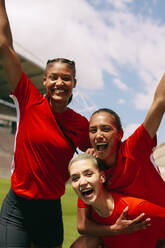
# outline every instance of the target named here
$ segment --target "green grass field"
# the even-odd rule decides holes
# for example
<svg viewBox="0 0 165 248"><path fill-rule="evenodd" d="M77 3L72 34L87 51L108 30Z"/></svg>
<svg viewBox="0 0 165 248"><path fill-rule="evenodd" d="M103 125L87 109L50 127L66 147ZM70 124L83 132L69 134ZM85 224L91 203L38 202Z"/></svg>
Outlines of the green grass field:
<svg viewBox="0 0 165 248"><path fill-rule="evenodd" d="M68 248L75 239L77 238L78 234L76 228L76 214L77 198L70 185L67 185L65 194L62 198L63 215L64 227L64 241L63 248ZM0 207L1 205L3 200L10 186L10 180L4 179L0 179Z"/></svg>

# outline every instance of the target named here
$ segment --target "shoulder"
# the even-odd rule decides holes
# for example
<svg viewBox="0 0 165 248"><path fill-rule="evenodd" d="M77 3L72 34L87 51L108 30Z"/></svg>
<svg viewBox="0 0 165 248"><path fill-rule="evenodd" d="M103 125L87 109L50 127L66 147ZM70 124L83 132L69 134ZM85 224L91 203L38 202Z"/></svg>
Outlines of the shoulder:
<svg viewBox="0 0 165 248"><path fill-rule="evenodd" d="M131 135L123 142L127 143L131 141L135 141L141 137L143 137L148 140L152 140L152 139L145 128L143 123L131 134L133 135Z"/></svg>
<svg viewBox="0 0 165 248"><path fill-rule="evenodd" d="M121 194L116 192L112 194L115 201L115 202L119 204L119 203L125 206L128 206L130 210L131 209L134 209L143 204L147 201L145 200L140 198L134 197L124 194Z"/></svg>
<svg viewBox="0 0 165 248"><path fill-rule="evenodd" d="M126 195L122 196L121 194L120 199L120 201L124 203L124 204L128 206L129 212L130 214L133 210L134 213L136 209L137 210L140 206L144 205L145 202L147 202L143 199L130 196Z"/></svg>
<svg viewBox="0 0 165 248"><path fill-rule="evenodd" d="M35 102L39 102L43 101L44 98L42 94L40 93L36 87L31 81L28 77L23 71L22 74L16 87L14 91L10 93L10 97L15 101L15 99L17 99L21 106L30 105Z"/></svg>
<svg viewBox="0 0 165 248"><path fill-rule="evenodd" d="M146 150L151 152L153 148L154 147L155 147L157 142L156 139L156 135L154 139L152 139L146 130L143 124L141 124L133 133L132 135L127 138L127 139L122 142L121 149L123 154L127 156L128 155L136 153L136 154L140 152L144 152Z"/></svg>
<svg viewBox="0 0 165 248"><path fill-rule="evenodd" d="M26 91L27 89L28 88L34 85L32 83L31 81L27 75L22 71L22 73L18 82L17 86L13 92L11 92L11 96L12 94L16 94L17 91L22 90Z"/></svg>

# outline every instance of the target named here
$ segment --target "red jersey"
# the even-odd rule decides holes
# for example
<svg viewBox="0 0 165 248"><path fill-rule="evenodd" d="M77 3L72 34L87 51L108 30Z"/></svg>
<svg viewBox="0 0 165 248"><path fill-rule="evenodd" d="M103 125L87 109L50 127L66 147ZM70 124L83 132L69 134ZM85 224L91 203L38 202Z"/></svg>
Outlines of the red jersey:
<svg viewBox="0 0 165 248"><path fill-rule="evenodd" d="M156 244L159 239L165 238L165 208L149 202L145 200L128 196L122 194L114 193L113 191L112 196L114 200L114 209L110 216L105 218L101 217L95 212L92 207L92 219L97 223L105 225L110 225L114 224L124 210L127 205L128 207L128 214L127 219L132 219L136 217L141 213L144 212L147 216L151 218L151 226L147 227L147 229L138 231L138 232L130 234L125 234L113 236L106 236L102 237L105 244L107 248L119 248L123 247L132 248L155 248Z"/></svg>
<svg viewBox="0 0 165 248"><path fill-rule="evenodd" d="M128 139L121 143L118 154L118 158L115 170L110 169L106 171L109 172L108 189L110 190L114 190L118 192L145 199L159 205L165 206L165 197L161 197L165 194L165 183L160 174L157 166L155 163L152 155L153 149L156 145L156 137L152 140L148 133L142 124ZM78 203L78 207L87 207L79 198ZM110 173L113 171L112 176Z"/></svg>
<svg viewBox="0 0 165 248"><path fill-rule="evenodd" d="M63 195L65 190L65 184L69 177L68 168L68 164L74 153L74 151L70 143L66 138L57 124L56 119L59 121L65 132L72 140L75 146L84 151L88 148L90 144L88 135L89 129L89 124L87 119L74 111L68 108L66 112L62 113L52 113L48 100L41 94L39 92L24 73L23 73L19 82L14 92L11 96L16 104L17 114L17 127L15 139L14 158L12 168L13 166L13 171L11 181L12 188L16 194L24 198L43 199L57 199Z"/></svg>

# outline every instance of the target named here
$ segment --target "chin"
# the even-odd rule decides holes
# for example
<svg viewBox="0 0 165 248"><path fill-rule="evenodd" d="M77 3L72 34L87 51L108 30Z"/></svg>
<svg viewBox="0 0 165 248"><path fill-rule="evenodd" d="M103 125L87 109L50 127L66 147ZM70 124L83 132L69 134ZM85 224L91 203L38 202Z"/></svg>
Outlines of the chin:
<svg viewBox="0 0 165 248"><path fill-rule="evenodd" d="M63 100L63 98L55 95L51 95L51 99L56 100L54 101L59 101Z"/></svg>
<svg viewBox="0 0 165 248"><path fill-rule="evenodd" d="M65 98L61 97L53 96L51 98L54 102L58 103L62 103L67 102Z"/></svg>
<svg viewBox="0 0 165 248"><path fill-rule="evenodd" d="M102 160L105 160L107 157L107 155L103 153L101 154L97 153L98 158Z"/></svg>
<svg viewBox="0 0 165 248"><path fill-rule="evenodd" d="M82 200L86 203L84 204L90 205L94 204L96 199L95 195L94 197L90 198L92 199L82 198Z"/></svg>

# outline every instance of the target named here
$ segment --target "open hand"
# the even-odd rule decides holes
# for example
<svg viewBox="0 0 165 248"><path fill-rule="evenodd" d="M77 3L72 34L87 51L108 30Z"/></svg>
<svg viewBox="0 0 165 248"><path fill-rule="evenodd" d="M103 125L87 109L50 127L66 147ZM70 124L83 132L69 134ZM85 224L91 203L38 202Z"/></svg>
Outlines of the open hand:
<svg viewBox="0 0 165 248"><path fill-rule="evenodd" d="M127 233L125 234L132 233L133 233L140 230L145 229L152 224L150 224L151 219L149 218L144 219L145 214L143 213L141 214L137 217L135 219L129 220L126 218L128 211L128 207L126 207L123 211L119 218L117 219L116 223L112 226L114 230L114 235L122 234Z"/></svg>

